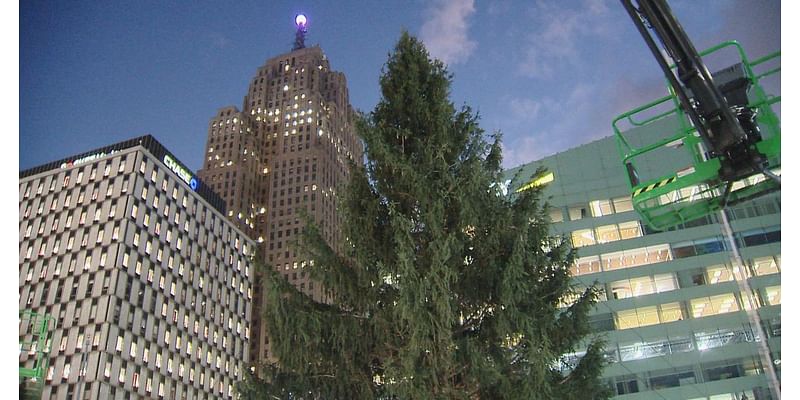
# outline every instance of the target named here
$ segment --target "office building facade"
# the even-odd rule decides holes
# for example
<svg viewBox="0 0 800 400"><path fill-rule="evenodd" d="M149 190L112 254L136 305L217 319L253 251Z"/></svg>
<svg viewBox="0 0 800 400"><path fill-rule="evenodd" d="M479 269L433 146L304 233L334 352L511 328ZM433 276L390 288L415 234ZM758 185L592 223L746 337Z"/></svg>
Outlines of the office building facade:
<svg viewBox="0 0 800 400"><path fill-rule="evenodd" d="M250 329L254 242L226 219L224 202L151 136L143 136L21 172L19 183L19 309L51 316L49 366L45 373L42 399L124 399L147 398L172 399L206 399L233 398L235 381L240 380L249 360L248 345ZM20 352L20 366L31 366L33 353ZM31 335L20 326L20 343Z"/></svg>
<svg viewBox="0 0 800 400"><path fill-rule="evenodd" d="M330 295L320 285L309 279L304 269L311 261L298 252L294 244L304 226L303 212L320 227L325 238L333 248L338 248L342 239L337 228L340 222L336 209L336 197L348 178L350 161L361 163L363 146L354 131L353 115L344 74L331 70L330 63L319 46L298 48L288 53L271 58L259 68L251 81L241 110L232 106L221 108L209 123L203 167L199 174L227 203L227 217L258 242L260 257L300 290L316 301L329 301ZM252 340L253 360L267 360L269 356L268 338L259 318L261 288L257 280L254 300L256 307Z"/></svg>
<svg viewBox="0 0 800 400"><path fill-rule="evenodd" d="M728 214L745 267L743 272L731 259L731 248L722 232L719 215L711 215L662 232L646 227L632 208L626 172L620 161L614 137L609 137L506 171L512 193L528 184L548 182L543 195L548 199L554 231L572 242L578 253L572 272L578 290L597 283L603 294L591 317L592 329L607 338L607 365L603 375L619 399L768 400L770 382L759 354L758 340L766 340L772 361L780 376L781 331L780 314L781 291L780 280L780 192L732 207ZM766 336L759 338L747 315L748 303L733 276L748 279L758 306L757 312ZM656 167L680 169L682 160L664 157ZM578 348L576 353L564 356L564 369L584 354ZM547 167L548 173L536 175L537 167Z"/></svg>

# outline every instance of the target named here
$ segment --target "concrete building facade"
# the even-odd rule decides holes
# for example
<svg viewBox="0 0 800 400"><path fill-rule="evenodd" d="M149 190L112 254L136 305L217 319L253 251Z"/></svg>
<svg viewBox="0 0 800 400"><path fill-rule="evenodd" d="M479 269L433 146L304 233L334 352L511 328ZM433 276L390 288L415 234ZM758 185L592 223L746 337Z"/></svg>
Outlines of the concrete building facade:
<svg viewBox="0 0 800 400"><path fill-rule="evenodd" d="M19 189L19 308L53 316L56 325L50 328L50 356L42 397L48 399L206 399L233 398L233 386L241 377L249 361L248 347L252 306L254 242L226 219L224 202L151 136L143 136L20 172ZM33 363L29 353L20 353L20 366ZM29 333L20 329L20 341Z"/></svg>
<svg viewBox="0 0 800 400"><path fill-rule="evenodd" d="M344 74L331 70L330 63L319 46L295 49L297 50L268 59L251 80L241 111L233 106L221 108L209 123L203 168L198 173L225 201L228 209L227 217L258 242L260 257L299 289L317 301L329 301L330 293L307 277L304 268L310 262L297 252L294 242L305 225L301 216L304 212L319 226L329 244L336 249L342 241L337 228L340 222L336 210L337 194L349 176L348 161L361 162L363 147L354 130L353 115ZM252 360L267 360L269 356L268 338L259 318L260 288L257 279L254 301L256 308L253 321Z"/></svg>
<svg viewBox="0 0 800 400"><path fill-rule="evenodd" d="M633 209L625 170L620 161L614 137L609 137L506 171L508 189L513 192L533 181L548 183L543 193L548 200L555 233L563 235L579 252L573 268L574 282L578 289L597 284L603 291L603 296L591 316L593 330L607 338L607 365L603 376L616 393L616 399L770 400L769 381L760 358L756 341L766 340L779 376L781 347L781 253L780 192L732 208L727 211L745 266L744 272L731 261L730 246L723 236L718 215L711 215L663 232L647 228ZM757 312L766 335L759 338L747 315L748 304L733 276L748 280L758 304ZM680 169L683 161L665 156L654 167ZM583 351L565 355L563 369L580 358ZM549 172L536 176L537 167L545 167Z"/></svg>

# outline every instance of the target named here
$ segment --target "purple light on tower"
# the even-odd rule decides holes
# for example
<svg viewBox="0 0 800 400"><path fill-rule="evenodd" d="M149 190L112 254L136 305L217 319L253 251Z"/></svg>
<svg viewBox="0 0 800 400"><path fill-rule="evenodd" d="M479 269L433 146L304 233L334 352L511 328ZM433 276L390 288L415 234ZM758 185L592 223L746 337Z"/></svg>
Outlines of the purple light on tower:
<svg viewBox="0 0 800 400"><path fill-rule="evenodd" d="M304 14L300 13L301 14L297 14L295 18L295 22L298 27L305 27L307 23L307 18Z"/></svg>
<svg viewBox="0 0 800 400"><path fill-rule="evenodd" d="M305 48L305 36L307 32L307 28L308 20L305 14L300 13L296 15L295 20L296 27L297 27L295 40L294 45L292 51L300 49Z"/></svg>

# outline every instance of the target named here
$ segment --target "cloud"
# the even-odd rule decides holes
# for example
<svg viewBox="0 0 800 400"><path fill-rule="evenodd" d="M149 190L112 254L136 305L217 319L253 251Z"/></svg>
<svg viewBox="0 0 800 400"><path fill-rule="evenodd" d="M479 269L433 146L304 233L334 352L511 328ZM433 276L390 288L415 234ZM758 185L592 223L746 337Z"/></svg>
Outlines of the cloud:
<svg viewBox="0 0 800 400"><path fill-rule="evenodd" d="M576 8L567 8L576 4L569 2L537 2L529 12L531 21L527 23L534 31L523 38L521 47L522 59L518 66L518 72L525 77L536 78L551 78L555 71L554 66L562 67L564 63L579 63L579 53L577 49L579 41L588 36L602 34L608 31L611 21L607 18L609 11L606 4L601 0L586 0Z"/></svg>
<svg viewBox="0 0 800 400"><path fill-rule="evenodd" d="M533 120L538 116L542 107L542 103L528 98L511 98L508 103L512 116L522 121Z"/></svg>
<svg viewBox="0 0 800 400"><path fill-rule="evenodd" d="M517 129L522 129L513 139L503 142L504 168L510 168L542 158L575 146L576 143L586 143L578 137L598 138L605 135L599 129L599 119L603 119L602 125L609 126L610 116L601 116L594 112L596 105L592 100L596 98L599 89L596 85L576 84L569 92L557 97L544 97L537 100L513 98L509 100L509 108ZM570 118L556 119L536 118L541 115L562 115L569 111Z"/></svg>
<svg viewBox="0 0 800 400"><path fill-rule="evenodd" d="M432 56L441 60L447 64L455 64L466 61L475 49L478 44L468 38L468 19L475 11L474 0L438 0L426 13L427 17L421 28L420 35L428 50Z"/></svg>

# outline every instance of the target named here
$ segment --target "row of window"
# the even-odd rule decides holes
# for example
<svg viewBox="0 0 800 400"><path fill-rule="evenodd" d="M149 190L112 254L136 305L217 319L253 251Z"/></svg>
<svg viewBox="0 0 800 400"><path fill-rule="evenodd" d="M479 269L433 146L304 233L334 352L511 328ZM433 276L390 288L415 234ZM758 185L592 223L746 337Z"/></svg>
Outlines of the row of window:
<svg viewBox="0 0 800 400"><path fill-rule="evenodd" d="M616 241L640 237L644 234L653 234L658 232L649 230L645 227L644 232L640 228L639 221L630 221L617 224L611 224L590 228L571 231L571 240L574 248L608 243ZM740 247L752 246L779 241L780 232L778 227L767 229L757 229L736 233L737 243ZM721 251L721 239L711 239L696 241L700 246L699 253L691 254L696 255ZM677 244L672 248L689 248L695 246L688 246L691 242ZM706 250L701 243L712 243L719 243ZM683 255L677 258L689 255Z"/></svg>
<svg viewBox="0 0 800 400"><path fill-rule="evenodd" d="M206 371L202 368L187 367L180 363L176 369L177 379L154 372L135 364L131 365L108 354L104 361L98 360L98 373L102 364L102 376L100 381L109 383L110 387L100 386L99 391L94 397L88 396L95 387L90 383L85 385L86 394L84 398L114 397L119 389L132 391L141 395L156 396L161 399L167 398L175 400L179 393L183 399L190 392L193 399L202 398L206 392L213 398L227 397L231 399L234 395L234 387L235 381L227 377ZM87 375L86 365L76 372L80 359L70 358L64 360L63 365L52 365L48 368L45 378L46 383L58 385L64 382L73 382L76 376L83 377ZM74 395L74 385L70 384L68 391ZM57 387L52 387L54 395ZM124 396L131 397L126 392Z"/></svg>
<svg viewBox="0 0 800 400"><path fill-rule="evenodd" d="M181 206L188 211L188 216L193 216L197 223L218 237L224 242L229 242L231 246L237 250L241 249L244 255L248 254L246 240L242 234L236 232L222 215L219 216L209 208L202 205L200 201L195 200L189 196L181 196ZM172 197L168 196L167 179L161 175L161 190L152 190L151 184L155 184L159 179L158 175L164 174L163 170L157 175L157 169L148 161L146 168L152 168L150 183L143 181L140 188L137 184L138 191L138 198L142 200L146 206L157 213L167 217L171 216L170 204L177 201L176 193L173 188ZM139 171L144 174L145 168L145 161ZM176 221L180 221L180 216L175 209Z"/></svg>
<svg viewBox="0 0 800 400"><path fill-rule="evenodd" d="M116 193L120 194L127 193L131 180L130 176L118 176L113 181L105 180L97 187L76 188L71 191L65 191L45 199L37 199L33 202L26 202L19 208L23 219L29 218L35 208L37 216L42 215L46 209L52 211L69 209L73 207L72 200L77 198L76 206L86 203L88 207L72 213L63 211L60 218L52 220L52 224L58 229L64 229L71 228L75 220L80 224L85 224L91 217L95 223L103 217L99 213L107 208L91 204L95 201L104 201L98 195L98 191L105 185L106 196L112 196ZM160 178L163 197L156 194L149 198L147 183L140 189L141 196L150 205L165 216L169 216L172 210L176 222L180 220L181 215L177 207L179 202L185 210L191 202L191 215L199 215L201 224L208 220L211 222L209 228L216 234L221 234L223 240L227 242L230 237L231 245L238 249L240 245L244 245L244 237L233 233L220 216L218 219L211 210L206 210L200 205L199 214L196 203L185 193L179 193L178 184L172 183L172 200L177 204L171 211L168 194L168 180L163 171L158 171L151 162L142 161L139 171L143 174L147 168L151 168L151 182L157 182ZM117 212L117 202L111 202L108 218L113 218ZM29 190L36 182L20 184ZM42 234L49 234L44 229L44 225L39 225ZM47 177L43 177L38 184L42 186ZM248 250L243 247L243 253L247 254ZM91 197L86 197L86 193L91 193ZM125 164L123 159L119 165ZM62 222L56 226L56 221Z"/></svg>
<svg viewBox="0 0 800 400"><path fill-rule="evenodd" d="M187 291L182 299L183 303L171 301L169 297L142 285L138 281L127 287L124 298L132 304L122 307L129 321L128 325L133 325L134 314L138 309L128 308L133 306L143 309L142 315L136 316L140 321L144 330L147 314L157 315L160 310L160 318L181 328L179 321L183 321L182 328L188 329L191 319L194 327L194 335L200 335L197 329L202 329L205 339L210 330L216 341L218 328L220 334L224 335L226 331L246 338L249 333L247 321L250 311L245 302L238 298L228 300L239 310L227 309L217 301L213 301L210 297L194 296L192 292ZM223 323L227 320L227 324Z"/></svg>
<svg viewBox="0 0 800 400"><path fill-rule="evenodd" d="M593 200L588 203L574 204L566 207L566 216L570 222L591 217L595 218L634 210L630 196L623 196L612 199ZM725 211L730 220L757 217L774 214L780 211L780 198L762 198L731 207ZM676 230L718 222L715 215L711 215L668 229L669 230ZM549 212L551 223L565 222L565 208L550 208Z"/></svg>
<svg viewBox="0 0 800 400"><path fill-rule="evenodd" d="M667 244L630 249L616 252L612 252L578 258L569 269L573 277L583 275L635 267L689 257L726 251L729 246L720 236L690 241L679 242L671 245ZM781 238L779 226L767 228L760 228L734 234L739 247L748 247L780 242Z"/></svg>
<svg viewBox="0 0 800 400"><path fill-rule="evenodd" d="M774 258L770 256L756 259L746 263L744 273L737 268L729 265L715 265L672 273L650 275L620 280L599 285L600 289L599 301L607 301L609 296L612 299L622 299L642 296L657 293L662 293L688 287L734 281L752 277L780 273L779 261L780 257ZM693 317L718 314L720 310L727 311L736 311L711 301L705 302L697 300L691 302ZM771 305L780 304L780 286L765 287L761 293L760 304ZM578 286L575 290L564 296L560 303L560 307L566 307L574 303L585 290L585 286Z"/></svg>
<svg viewBox="0 0 800 400"><path fill-rule="evenodd" d="M684 302L674 302L619 311L614 314L614 329L620 330L637 328L682 320L690 317L694 319L740 311L750 308L745 295L740 296L733 293L724 293L717 295L694 298ZM781 286L770 286L757 291L758 296L753 297L757 307L780 305L781 297Z"/></svg>
<svg viewBox="0 0 800 400"><path fill-rule="evenodd" d="M609 382L617 395L621 395L652 390L659 390L692 385L763 374L763 369L758 357L749 357L702 363L695 365L672 368L616 377ZM767 389L758 387L744 393L740 391L731 393L727 392L709 397L701 395L690 400L721 400L766 399L770 398Z"/></svg>
<svg viewBox="0 0 800 400"><path fill-rule="evenodd" d="M566 215L570 221L574 221L591 217L599 217L624 212L633 211L632 202L630 196L623 196L612 199L594 200L588 203L574 204L566 207ZM552 208L549 213L552 222L556 223L565 221L564 209L560 208Z"/></svg>
<svg viewBox="0 0 800 400"><path fill-rule="evenodd" d="M178 320L183 319L183 328L187 330L191 319L194 326L194 333L199 335L198 330L202 326L206 338L210 328L216 345L217 327L220 327L220 333L227 331L246 338L249 333L247 320L249 309L245 300L237 296L220 296L220 290L212 291L216 295L196 296L194 290L189 289L183 292L183 296L172 294L167 297L166 293L145 285L140 281L135 281L132 276L128 275L123 298L134 306L141 308L153 315L160 309L161 317L168 321L171 314L173 324L179 326ZM129 310L128 318L133 319L133 310ZM227 325L223 324L227 316ZM183 301L174 302L175 299ZM142 320L142 325L147 321ZM229 306L225 305L226 301Z"/></svg>
<svg viewBox="0 0 800 400"><path fill-rule="evenodd" d="M131 153L123 157L124 156L120 156L93 164L88 165L82 168L76 168L72 170L46 176L28 183L21 183L23 195L21 200L36 197L43 194L47 194L57 191L61 191L81 185L90 183L100 178L108 178L113 170L120 174L124 173L126 169L126 165L132 165L135 155ZM103 170L102 176L98 175L99 169ZM37 188L33 194L33 187Z"/></svg>
<svg viewBox="0 0 800 400"><path fill-rule="evenodd" d="M691 331L668 337L654 338L629 342L607 344L604 349L604 358L608 363L626 362L667 356L695 351L703 352L714 349L742 343L752 343L762 340L749 327L743 326L729 328L723 327L710 330L694 332ZM561 358L559 367L568 370L573 366L585 355L585 351L566 354ZM775 319L778 323L778 329L769 329L768 334L772 337L781 337L779 319ZM770 326L775 325L765 320L765 325Z"/></svg>
<svg viewBox="0 0 800 400"><path fill-rule="evenodd" d="M135 248L151 257L155 256L155 261L174 273L174 266L180 266L177 270L179 276L183 276L183 267L184 261L189 260L191 264L205 266L204 270L209 272L209 266L212 274L241 293L249 292L250 286L248 279L250 270L248 261L230 248L217 247L218 242L209 236L206 242L202 239L203 231L197 240L190 242L187 238L187 243L184 249L182 236L176 234L175 249L168 245L163 247L159 236L151 237L145 232L133 231L130 244ZM168 230L162 235L165 239L170 238L172 230ZM198 287L203 288L204 272ZM195 280L189 278L188 283L192 285L197 284ZM124 257L123 266L128 266L128 260ZM145 214L141 221L145 221L148 214ZM153 234L160 234L154 229ZM166 241L170 243L171 239ZM190 273L194 272L193 268Z"/></svg>
<svg viewBox="0 0 800 400"><path fill-rule="evenodd" d="M593 228L576 230L571 232L572 243L574 248L598 244L602 244L622 240L634 238L643 236L640 228L639 221L628 221L617 224L612 224L600 226Z"/></svg>

